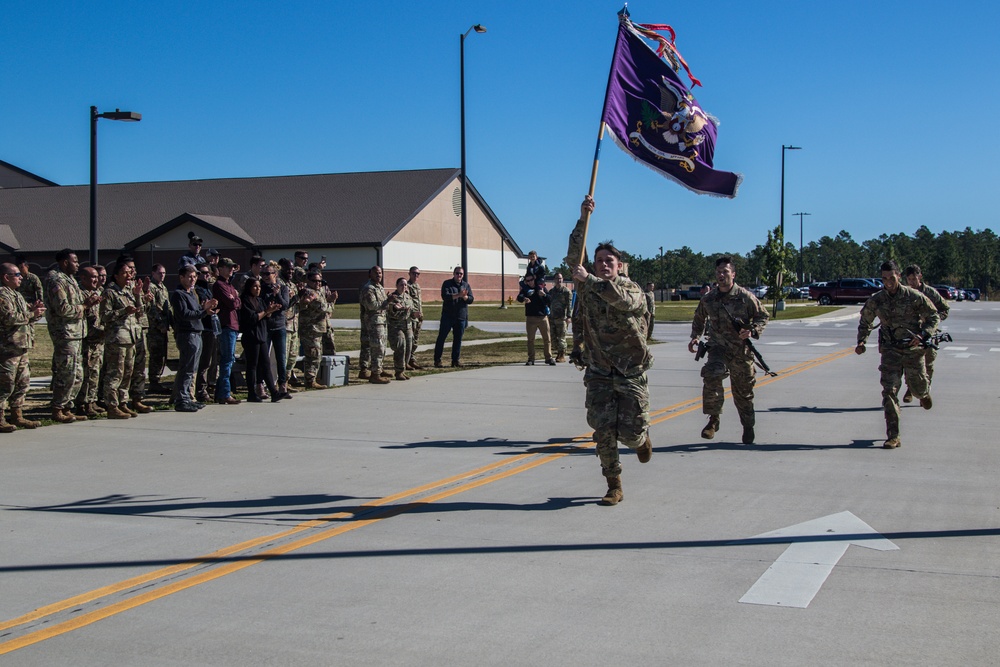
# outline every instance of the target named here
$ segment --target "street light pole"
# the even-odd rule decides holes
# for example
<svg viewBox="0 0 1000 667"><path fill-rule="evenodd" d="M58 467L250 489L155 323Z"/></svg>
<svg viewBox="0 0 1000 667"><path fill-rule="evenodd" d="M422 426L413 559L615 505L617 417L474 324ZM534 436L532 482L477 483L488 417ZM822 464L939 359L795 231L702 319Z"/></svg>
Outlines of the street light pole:
<svg viewBox="0 0 1000 667"><path fill-rule="evenodd" d="M801 147L789 146L782 145L781 172L780 199L780 228L782 239L782 245L784 242L784 192L785 170L785 150L801 150Z"/></svg>
<svg viewBox="0 0 1000 667"><path fill-rule="evenodd" d="M97 266L99 262L98 253L97 193L97 121L101 118L112 120L137 122L142 118L141 114L117 109L113 112L98 113L96 106L90 106L90 262L91 266Z"/></svg>
<svg viewBox="0 0 1000 667"><path fill-rule="evenodd" d="M800 287L804 283L803 252L803 217L812 214L807 212L799 212L792 214L800 217L800 242L799 265L799 283Z"/></svg>
<svg viewBox="0 0 1000 667"><path fill-rule="evenodd" d="M479 24L475 24L464 33L460 35L460 95L461 175L461 263L467 280L469 278L468 255L467 186L466 159L465 99L464 54L464 41L469 32L486 33L486 28Z"/></svg>

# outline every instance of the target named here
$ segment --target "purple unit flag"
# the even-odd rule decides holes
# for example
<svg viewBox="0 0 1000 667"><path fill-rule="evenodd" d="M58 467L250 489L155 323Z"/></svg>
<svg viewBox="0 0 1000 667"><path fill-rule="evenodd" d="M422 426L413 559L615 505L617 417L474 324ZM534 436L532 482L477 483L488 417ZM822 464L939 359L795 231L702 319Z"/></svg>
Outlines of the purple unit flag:
<svg viewBox="0 0 1000 667"><path fill-rule="evenodd" d="M668 63L655 53L635 31L626 17L621 20L608 85L602 119L617 144L635 159L697 193L730 198L735 197L742 179L742 175L713 169L713 156L716 142L718 121L705 112Z"/></svg>

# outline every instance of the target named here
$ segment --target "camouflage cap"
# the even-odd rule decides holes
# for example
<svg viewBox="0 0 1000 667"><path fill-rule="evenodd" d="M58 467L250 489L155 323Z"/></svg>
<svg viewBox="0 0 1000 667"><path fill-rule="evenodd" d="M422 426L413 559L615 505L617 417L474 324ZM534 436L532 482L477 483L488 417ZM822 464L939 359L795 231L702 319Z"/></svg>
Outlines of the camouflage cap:
<svg viewBox="0 0 1000 667"><path fill-rule="evenodd" d="M292 279L296 282L304 282L306 278L306 270L302 267L295 267L292 274Z"/></svg>
<svg viewBox="0 0 1000 667"><path fill-rule="evenodd" d="M222 257L218 263L219 267L231 267L236 266L236 262L230 258L226 257Z"/></svg>

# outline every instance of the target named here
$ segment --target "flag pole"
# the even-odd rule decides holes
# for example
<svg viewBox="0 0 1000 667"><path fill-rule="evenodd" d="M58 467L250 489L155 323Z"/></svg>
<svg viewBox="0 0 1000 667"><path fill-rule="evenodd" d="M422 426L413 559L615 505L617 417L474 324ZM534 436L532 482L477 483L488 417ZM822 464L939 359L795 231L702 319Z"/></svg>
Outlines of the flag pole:
<svg viewBox="0 0 1000 667"><path fill-rule="evenodd" d="M572 265L582 265L586 256L586 242L591 212L585 211L570 236L568 253L564 261ZM617 40L613 54L609 71L604 104L602 106L602 115L596 145L588 194L592 199L595 193L600 153L606 125L604 121L604 110L607 103L608 91L610 87L615 67L618 45ZM629 14L626 3L618 13L619 23L628 20Z"/></svg>

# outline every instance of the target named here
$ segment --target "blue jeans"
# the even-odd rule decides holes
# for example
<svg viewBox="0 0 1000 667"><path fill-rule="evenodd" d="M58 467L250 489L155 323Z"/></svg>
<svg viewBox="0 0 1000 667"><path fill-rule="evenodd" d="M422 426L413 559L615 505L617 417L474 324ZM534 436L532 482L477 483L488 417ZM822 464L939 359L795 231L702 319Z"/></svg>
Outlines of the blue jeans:
<svg viewBox="0 0 1000 667"><path fill-rule="evenodd" d="M465 329L467 325L467 320L463 320L448 318L443 318L440 322L439 331L435 346L434 357L435 363L440 362L442 357L444 344L449 332L453 333L453 339L451 351L451 359L453 363L457 363L460 358L461 344Z"/></svg>
<svg viewBox="0 0 1000 667"><path fill-rule="evenodd" d="M235 358L237 331L224 326L217 338L219 347L219 376L216 385L215 400L224 400L231 396L231 388L230 377Z"/></svg>
<svg viewBox="0 0 1000 667"><path fill-rule="evenodd" d="M269 330L268 335L269 343L273 347L275 356L277 372L277 384L282 385L287 384L288 373L286 359L287 333L285 329Z"/></svg>

